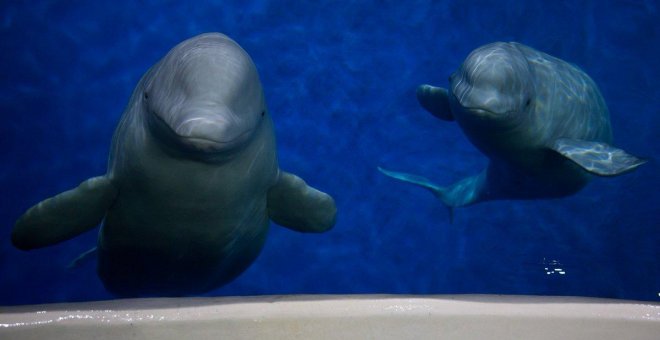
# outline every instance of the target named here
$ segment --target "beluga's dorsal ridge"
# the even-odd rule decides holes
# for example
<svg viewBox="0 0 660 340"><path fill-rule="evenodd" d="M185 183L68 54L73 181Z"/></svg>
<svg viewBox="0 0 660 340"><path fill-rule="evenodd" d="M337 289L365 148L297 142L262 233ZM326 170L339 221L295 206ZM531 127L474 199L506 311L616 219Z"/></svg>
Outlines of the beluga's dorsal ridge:
<svg viewBox="0 0 660 340"><path fill-rule="evenodd" d="M488 200L557 198L573 194L582 189L593 176L614 176L629 172L642 165L645 161L611 145L612 135L608 109L601 94L593 80L579 68L552 56L515 42L497 42L476 48L450 77L448 89L423 84L417 88L417 98L423 108L442 120L456 121L469 140L490 160L488 167L475 176L466 178L447 187L440 186L421 176L378 168L387 176L428 189L450 208L469 205Z"/></svg>
<svg viewBox="0 0 660 340"><path fill-rule="evenodd" d="M106 175L86 180L78 187L43 201L28 210L17 222L12 232L12 242L18 248L26 250L48 246L69 239L102 223L96 251L86 254L97 254L99 276L108 290L119 296L173 296L199 294L216 288L234 279L254 261L264 244L270 220L299 232L324 232L335 224L336 208L332 197L309 186L298 176L279 170L272 121L266 105L257 70L249 55L232 39L220 33L208 33L191 38L177 45L144 75L135 89L114 134Z"/></svg>

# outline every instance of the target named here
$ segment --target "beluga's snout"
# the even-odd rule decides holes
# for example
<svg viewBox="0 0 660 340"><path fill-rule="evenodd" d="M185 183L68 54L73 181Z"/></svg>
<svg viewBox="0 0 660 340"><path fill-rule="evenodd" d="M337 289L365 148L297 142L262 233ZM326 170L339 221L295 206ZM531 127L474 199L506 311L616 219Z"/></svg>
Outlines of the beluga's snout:
<svg viewBox="0 0 660 340"><path fill-rule="evenodd" d="M253 133L254 128L241 119L229 108L225 106L212 106L210 107L196 107L188 108L185 114L179 115L177 121L173 123L172 129L181 143L185 146L201 152L217 152L228 151L245 143Z"/></svg>

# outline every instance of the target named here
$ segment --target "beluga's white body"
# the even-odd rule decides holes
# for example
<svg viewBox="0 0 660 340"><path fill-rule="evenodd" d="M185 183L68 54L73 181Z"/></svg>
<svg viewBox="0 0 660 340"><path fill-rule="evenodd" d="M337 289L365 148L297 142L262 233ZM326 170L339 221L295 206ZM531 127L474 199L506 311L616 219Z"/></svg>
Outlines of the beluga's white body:
<svg viewBox="0 0 660 340"><path fill-rule="evenodd" d="M490 159L489 166L478 175L466 178L448 187L441 187L420 176L380 169L385 175L429 189L449 208L464 206L488 200L553 198L571 195L584 187L593 175L604 176L618 175L632 170L645 162L610 145L612 138L608 109L596 85L588 75L575 66L522 44L497 42L483 46L471 52L459 69L451 75L449 90L424 84L417 89L417 96L421 105L435 116L443 120L456 121L470 141Z"/></svg>
<svg viewBox="0 0 660 340"><path fill-rule="evenodd" d="M12 241L19 249L31 249L51 245L73 237L103 222L98 239L98 273L107 289L118 296L188 295L206 292L230 281L248 267L258 255L264 243L270 219L280 224L302 232L321 232L333 227L336 210L332 197L306 185L301 179L278 169L274 132L255 65L245 51L226 35L209 33L186 40L175 47L142 77L132 96L113 137L107 174L86 181L78 187L41 202L27 211L18 221L12 233Z"/></svg>

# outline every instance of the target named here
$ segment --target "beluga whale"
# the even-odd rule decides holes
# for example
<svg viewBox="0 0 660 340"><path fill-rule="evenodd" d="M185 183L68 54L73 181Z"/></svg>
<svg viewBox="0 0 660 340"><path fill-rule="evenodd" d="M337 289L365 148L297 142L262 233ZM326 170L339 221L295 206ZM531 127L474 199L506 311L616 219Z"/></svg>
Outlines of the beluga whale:
<svg viewBox="0 0 660 340"><path fill-rule="evenodd" d="M207 33L183 41L146 72L137 85L114 133L106 175L87 179L78 187L42 201L25 212L16 223L10 239L17 248L26 250L48 246L70 239L102 223L97 242L98 275L108 291L119 296L179 296L203 293L227 283L244 271L256 258L264 245L270 220L296 231L317 233L329 230L335 223L336 207L332 197L308 185L299 176L279 170L273 126L256 67L247 53L232 39L220 33Z"/></svg>
<svg viewBox="0 0 660 340"><path fill-rule="evenodd" d="M378 168L387 176L428 189L450 209L469 205L490 200L559 198L574 194L584 187L593 176L616 176L633 170L646 161L611 145L612 137L608 108L594 81L576 66L522 44L513 42L496 42L478 48L471 52L462 64L449 78L449 89L422 84L417 90L417 98L422 107L441 120L456 121L471 143L489 159L488 167L476 175L465 178L449 186L440 186L421 176Z"/></svg>

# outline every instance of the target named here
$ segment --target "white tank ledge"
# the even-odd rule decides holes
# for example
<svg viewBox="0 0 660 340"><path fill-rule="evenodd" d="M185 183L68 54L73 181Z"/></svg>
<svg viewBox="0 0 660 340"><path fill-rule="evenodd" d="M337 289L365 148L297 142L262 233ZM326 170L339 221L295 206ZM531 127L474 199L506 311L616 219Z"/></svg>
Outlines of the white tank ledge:
<svg viewBox="0 0 660 340"><path fill-rule="evenodd" d="M660 304L651 302L569 297L474 295L403 296L399 295L289 295L283 296L131 299L76 303L0 307L0 339L245 339L513 339L660 339Z"/></svg>

